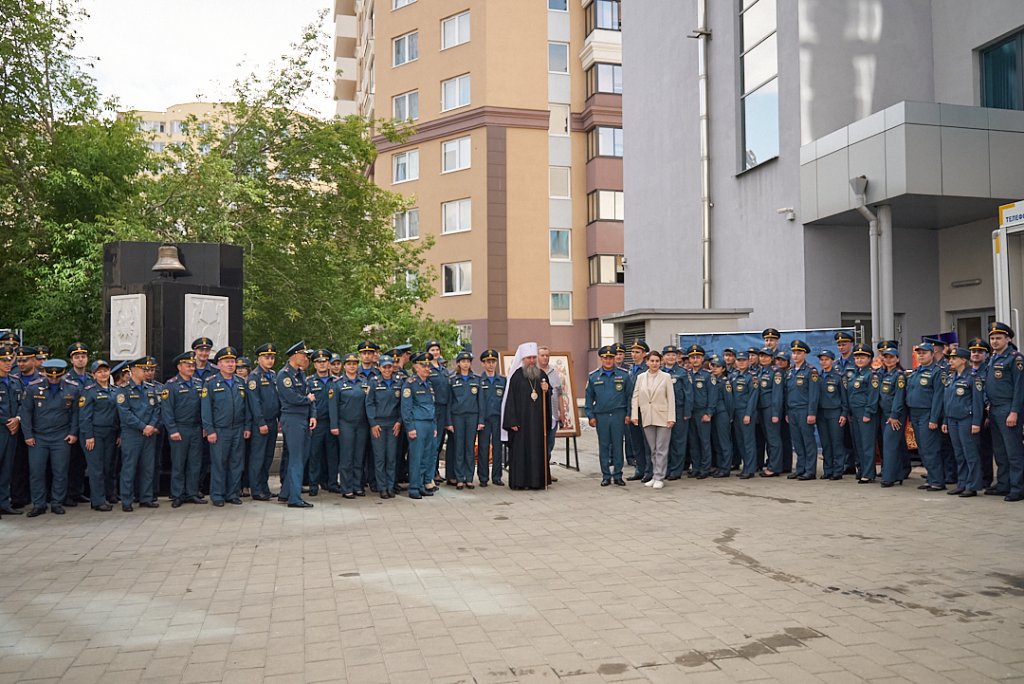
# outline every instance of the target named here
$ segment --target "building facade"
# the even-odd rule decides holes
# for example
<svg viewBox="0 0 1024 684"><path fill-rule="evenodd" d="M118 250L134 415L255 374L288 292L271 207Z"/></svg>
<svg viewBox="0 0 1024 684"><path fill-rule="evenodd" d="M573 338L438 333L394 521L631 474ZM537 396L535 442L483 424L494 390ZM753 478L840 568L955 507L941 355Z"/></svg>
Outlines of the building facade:
<svg viewBox="0 0 1024 684"><path fill-rule="evenodd" d="M165 111L133 111L132 115L139 119L139 129L152 135L148 146L154 151L161 152L170 144L185 142L187 133L187 123L190 117L195 116L199 126L206 126L224 114L219 103L192 102L172 105Z"/></svg>
<svg viewBox="0 0 1024 684"><path fill-rule="evenodd" d="M411 208L395 217L396 240L434 240L427 259L438 275L438 293L425 307L430 314L458 322L463 338L479 352L488 347L512 351L521 342L533 339L556 350L573 352L578 379L597 362L593 350L613 333L600 319L623 308L622 162L620 2L609 0L335 0L338 113L409 121L413 134L399 143L376 138L379 155L373 173L379 185L411 198Z"/></svg>
<svg viewBox="0 0 1024 684"><path fill-rule="evenodd" d="M630 92L623 109L626 129L647 132L632 138L625 164L625 192L629 200L625 223L626 287L624 312L608 318L622 335L644 334L660 345L683 332L818 328L854 325L870 340L886 336L911 344L924 334L955 330L964 338L983 332L994 314L992 231L998 227L998 206L1024 197L1024 69L1024 5L1016 0L996 0L975 4L944 0L642 0L633 5L623 31L624 69Z"/></svg>

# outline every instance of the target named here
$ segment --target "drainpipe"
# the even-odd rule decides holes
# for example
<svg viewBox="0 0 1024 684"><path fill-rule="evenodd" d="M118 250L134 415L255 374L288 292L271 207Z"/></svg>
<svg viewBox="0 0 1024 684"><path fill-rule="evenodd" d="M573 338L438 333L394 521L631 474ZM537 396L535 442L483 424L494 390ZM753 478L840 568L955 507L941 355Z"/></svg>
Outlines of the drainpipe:
<svg viewBox="0 0 1024 684"><path fill-rule="evenodd" d="M877 207L878 253L879 286L878 290L879 304L879 333L880 339L890 340L895 339L894 322L894 285L893 281L892 216L891 205L881 205Z"/></svg>
<svg viewBox="0 0 1024 684"><path fill-rule="evenodd" d="M712 306L711 291L711 211L713 204L711 197L709 125L708 58L711 33L708 27L708 0L697 0L698 28L689 35L698 40L698 100L699 112L701 203L702 285L702 307L709 310Z"/></svg>
<svg viewBox="0 0 1024 684"><path fill-rule="evenodd" d="M864 205L865 197L858 194L858 203L857 210L863 217L869 221L869 254L872 328L874 338L870 341L873 347L874 342L879 339L880 327L879 284L879 218Z"/></svg>

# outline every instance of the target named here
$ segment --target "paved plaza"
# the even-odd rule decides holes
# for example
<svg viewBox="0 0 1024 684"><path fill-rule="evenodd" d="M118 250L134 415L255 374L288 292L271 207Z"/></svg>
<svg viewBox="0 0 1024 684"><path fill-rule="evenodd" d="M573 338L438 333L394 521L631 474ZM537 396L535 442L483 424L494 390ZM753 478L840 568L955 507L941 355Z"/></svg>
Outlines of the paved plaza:
<svg viewBox="0 0 1024 684"><path fill-rule="evenodd" d="M866 681L959 682L1024 681L1024 506L988 496L968 500L917 491L918 478L889 490L843 482L728 479L674 482L659 492L639 485L599 488L593 432L580 439L582 474L555 468L560 481L547 492L516 492L494 487L458 492L451 488L425 500L367 498L352 502L321 494L309 512L249 500L241 507L192 506L106 513L73 508L65 515L0 520L3 563L0 579L0 681L153 682L509 682L694 681Z"/></svg>

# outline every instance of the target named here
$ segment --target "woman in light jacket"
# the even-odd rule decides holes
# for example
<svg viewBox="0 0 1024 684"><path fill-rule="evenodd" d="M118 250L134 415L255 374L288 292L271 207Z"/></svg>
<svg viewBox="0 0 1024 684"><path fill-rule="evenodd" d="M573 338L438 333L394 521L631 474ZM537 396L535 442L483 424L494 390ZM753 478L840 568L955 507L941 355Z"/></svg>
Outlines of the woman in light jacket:
<svg viewBox="0 0 1024 684"><path fill-rule="evenodd" d="M661 353L652 350L647 359L648 372L638 374L635 379L632 400L631 422L634 426L642 423L645 438L650 448L653 468L653 479L645 484L656 489L663 488L667 469L667 459L672 427L675 423L675 401L671 375L661 371Z"/></svg>

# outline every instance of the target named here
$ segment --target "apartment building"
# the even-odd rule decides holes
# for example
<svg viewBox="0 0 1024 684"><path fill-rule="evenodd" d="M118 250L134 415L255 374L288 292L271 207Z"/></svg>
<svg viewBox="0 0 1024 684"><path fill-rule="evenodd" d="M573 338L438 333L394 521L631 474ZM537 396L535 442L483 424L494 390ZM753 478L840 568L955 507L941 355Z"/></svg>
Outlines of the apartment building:
<svg viewBox="0 0 1024 684"><path fill-rule="evenodd" d="M200 126L207 126L207 122L217 118L220 107L218 103L193 102L172 105L165 111L133 111L132 114L138 118L140 129L152 134L152 139L148 144L153 151L162 152L169 144L184 142L186 138L186 123L190 116L195 116Z"/></svg>

